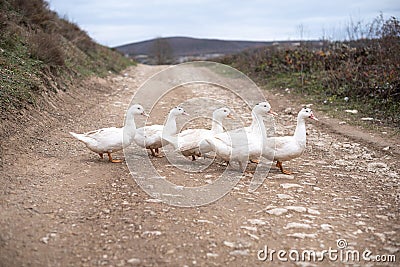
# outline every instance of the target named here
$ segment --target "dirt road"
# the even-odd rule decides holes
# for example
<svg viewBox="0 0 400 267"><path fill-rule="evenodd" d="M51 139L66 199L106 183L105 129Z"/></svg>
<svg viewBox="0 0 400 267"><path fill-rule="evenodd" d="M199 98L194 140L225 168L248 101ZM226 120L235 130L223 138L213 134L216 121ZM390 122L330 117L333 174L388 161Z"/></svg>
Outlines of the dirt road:
<svg viewBox="0 0 400 267"><path fill-rule="evenodd" d="M349 265L376 266L379 259L368 261L361 258L367 248L366 256L382 255L381 260L392 261L391 255L395 255L398 264L400 260L400 234L399 207L400 203L399 174L400 159L398 141L384 134L368 133L347 125L342 125L314 109L321 122L307 122L308 148L302 157L283 165L295 173L286 177L273 167L263 185L253 193L247 192L252 173L247 174L226 196L209 205L191 208L181 208L159 203L145 193L133 180L125 164L113 164L101 159L70 136L68 131L83 132L104 127L121 125L125 111L134 92L146 79L165 67L139 65L126 70L123 74L89 81L83 84L91 88L73 88L67 93L59 92L51 110L32 115L31 122L14 134L2 140L2 177L0 199L0 266L277 266L341 266L340 253L357 251L360 255L360 261L349 259ZM166 178L178 184L195 186L203 184L218 176L224 167L214 163L207 172L188 175L170 165L166 158L151 159L155 166ZM293 133L299 104L280 95L265 92L266 97L279 115L276 119L278 135ZM164 108L154 112L154 122L161 122L170 107L202 93L194 89L185 93L174 91L159 105ZM296 252L288 253L292 249L302 253L305 249L317 252L317 261L295 261ZM271 254L271 250L285 250L287 254ZM268 249L267 261L260 261L258 257L264 258L266 245ZM233 108L240 108L236 102L234 98L230 102ZM327 255L330 248L340 252ZM396 266L394 262L386 262L384 266ZM115 154L116 158L123 158L123 152ZM143 118L137 118L137 124L143 123ZM324 255L325 261L317 262Z"/></svg>

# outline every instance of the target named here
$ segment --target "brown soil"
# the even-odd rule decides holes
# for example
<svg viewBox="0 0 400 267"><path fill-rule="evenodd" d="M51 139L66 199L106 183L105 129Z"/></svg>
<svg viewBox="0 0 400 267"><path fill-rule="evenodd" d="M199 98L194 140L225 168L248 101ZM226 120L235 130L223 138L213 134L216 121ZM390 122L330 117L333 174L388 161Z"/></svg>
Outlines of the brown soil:
<svg viewBox="0 0 400 267"><path fill-rule="evenodd" d="M47 98L47 104L40 110L25 111L24 118L19 124L4 122L1 147L0 240L0 266L251 266L268 265L257 259L257 252L265 247L276 250L322 250L337 249L337 239L346 239L349 249L363 251L368 248L375 255L395 255L398 262L400 257L399 212L400 196L398 167L400 163L398 138L375 132L371 133L349 125L342 125L337 121L313 109L320 122L307 122L308 146L304 156L284 163L284 167L295 172L289 176L281 175L274 166L263 184L253 193L247 192L253 166L249 166L250 172L223 198L206 206L190 208L179 208L156 202L136 184L125 164L109 163L88 150L69 135L68 131L83 132L104 127L121 125L126 108L135 91L148 77L165 67L139 65L126 70L124 74L88 81L77 87ZM190 174L174 169L165 158L151 160L167 179L178 184L196 186L204 184L206 180L216 178L224 167L214 163L206 172ZM279 115L276 119L278 135L293 133L296 115L301 103L266 91L265 96ZM154 112L155 122L162 122L169 108L199 93L178 90L165 97L169 100L159 104L165 108ZM323 262L279 262L275 253L272 265L293 266L338 266L338 262L327 260ZM361 261L355 264L372 266L377 263ZM115 158L123 158L123 152L115 153ZM137 124L143 123L143 119L137 118Z"/></svg>

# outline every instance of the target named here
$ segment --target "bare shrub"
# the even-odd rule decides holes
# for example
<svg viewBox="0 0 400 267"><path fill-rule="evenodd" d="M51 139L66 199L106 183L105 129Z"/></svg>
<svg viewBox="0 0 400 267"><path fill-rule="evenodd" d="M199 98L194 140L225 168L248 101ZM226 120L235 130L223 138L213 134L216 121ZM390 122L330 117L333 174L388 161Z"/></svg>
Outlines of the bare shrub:
<svg viewBox="0 0 400 267"><path fill-rule="evenodd" d="M321 48L302 46L291 48L283 47L267 47L244 52L223 58L221 62L236 67L260 82L273 81L275 86L284 88L288 87L301 88L300 92L308 93L323 99L343 99L347 97L357 105L361 105L365 112L376 114L378 109L384 120L396 123L400 123L400 21L393 17L386 20L381 15L369 24L365 25L360 22L352 22L347 29L348 36L351 41L330 42L329 47L325 45Z"/></svg>
<svg viewBox="0 0 400 267"><path fill-rule="evenodd" d="M75 45L81 50L84 52L87 52L91 50L95 49L96 45L94 41L91 39L87 33L79 28L79 26L74 23L70 22L66 19L60 19L60 28L59 33Z"/></svg>
<svg viewBox="0 0 400 267"><path fill-rule="evenodd" d="M11 3L18 12L31 23L40 25L50 20L53 20L55 16L54 13L50 12L49 11L48 3L42 0L12 0Z"/></svg>
<svg viewBox="0 0 400 267"><path fill-rule="evenodd" d="M154 42L154 43L151 48L151 53L155 60L155 64L166 64L170 63L172 56L172 49L167 39L159 37Z"/></svg>
<svg viewBox="0 0 400 267"><path fill-rule="evenodd" d="M28 39L29 44L28 44L31 57L38 59L52 66L63 66L65 62L64 54L62 50L59 46L61 42L57 36L42 32L38 32L31 35Z"/></svg>

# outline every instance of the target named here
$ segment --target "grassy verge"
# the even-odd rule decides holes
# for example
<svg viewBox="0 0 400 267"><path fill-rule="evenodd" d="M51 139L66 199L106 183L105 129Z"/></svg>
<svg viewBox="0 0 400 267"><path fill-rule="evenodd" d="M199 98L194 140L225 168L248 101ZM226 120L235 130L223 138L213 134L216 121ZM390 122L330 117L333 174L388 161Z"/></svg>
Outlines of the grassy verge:
<svg viewBox="0 0 400 267"><path fill-rule="evenodd" d="M341 119L343 121L356 125L360 125L367 128L378 129L382 126L393 126L395 131L400 133L400 127L399 123L400 119L399 107L399 103L390 103L386 100L374 97L353 97L339 96L335 94L330 94L328 90L319 82L325 74L314 75L308 79L301 73L293 73L291 74L280 74L258 82L266 89L274 92L278 92L287 96L291 95L302 102L313 104L319 109L334 117ZM304 82L302 83L302 78Z"/></svg>
<svg viewBox="0 0 400 267"><path fill-rule="evenodd" d="M378 127L383 125L400 129L400 23L395 17L385 21L382 19L373 24L375 32L370 39L362 39L349 42L333 42L321 41L319 46L307 46L307 42L300 46L273 46L247 51L220 59L220 62L233 66L249 76L263 86L284 93L288 91L307 102L311 102L338 117L345 117L358 124L362 123ZM359 111L355 114L344 112L348 109ZM369 120L363 118L374 118Z"/></svg>
<svg viewBox="0 0 400 267"><path fill-rule="evenodd" d="M76 25L60 17L49 9L47 2L40 0L5 0L0 2L0 108L3 114L13 113L29 105L35 105L42 92L50 91L67 90L74 80L92 76L104 76L112 72L118 72L134 63L111 49L97 44L83 31Z"/></svg>

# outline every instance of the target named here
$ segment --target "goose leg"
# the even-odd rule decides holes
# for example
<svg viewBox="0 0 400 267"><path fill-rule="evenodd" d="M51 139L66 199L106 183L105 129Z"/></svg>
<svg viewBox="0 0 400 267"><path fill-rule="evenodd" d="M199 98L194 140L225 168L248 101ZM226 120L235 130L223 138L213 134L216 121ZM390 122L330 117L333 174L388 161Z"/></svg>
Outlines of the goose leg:
<svg viewBox="0 0 400 267"><path fill-rule="evenodd" d="M283 174L287 174L287 175L291 174L291 172L283 169L282 162L278 161L277 160L276 166L280 169Z"/></svg>
<svg viewBox="0 0 400 267"><path fill-rule="evenodd" d="M195 155L190 156L192 157L192 161L195 161L196 159Z"/></svg>
<svg viewBox="0 0 400 267"><path fill-rule="evenodd" d="M101 159L103 159L103 153L98 153Z"/></svg>
<svg viewBox="0 0 400 267"><path fill-rule="evenodd" d="M110 162L114 163L118 163L122 162L122 160L114 159L112 157L110 152L107 152L108 156Z"/></svg>
<svg viewBox="0 0 400 267"><path fill-rule="evenodd" d="M245 172L245 168L244 170L243 165L241 161L238 161L241 172Z"/></svg>
<svg viewBox="0 0 400 267"><path fill-rule="evenodd" d="M150 147L151 155L154 157L156 157L156 155L153 149L151 148Z"/></svg>
<svg viewBox="0 0 400 267"><path fill-rule="evenodd" d="M154 157L161 158L165 157L159 154L160 152L159 153L159 148L155 148L154 151L155 149L155 153Z"/></svg>

